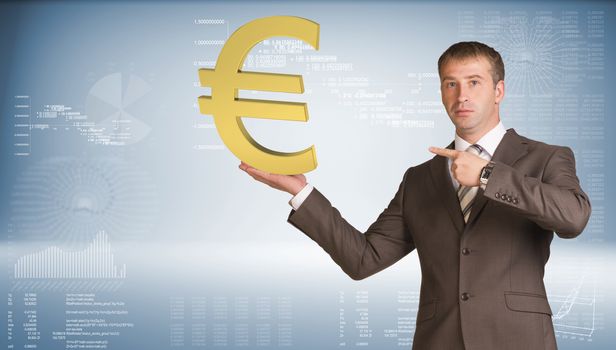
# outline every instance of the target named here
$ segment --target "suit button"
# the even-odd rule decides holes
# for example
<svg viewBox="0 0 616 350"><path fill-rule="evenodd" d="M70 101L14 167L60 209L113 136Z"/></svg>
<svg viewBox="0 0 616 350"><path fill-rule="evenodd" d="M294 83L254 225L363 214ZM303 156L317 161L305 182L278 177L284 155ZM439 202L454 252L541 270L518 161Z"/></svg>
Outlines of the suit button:
<svg viewBox="0 0 616 350"><path fill-rule="evenodd" d="M500 198L500 194L501 193L497 192L496 191L495 196L497 199Z"/></svg>
<svg viewBox="0 0 616 350"><path fill-rule="evenodd" d="M501 195L500 199L504 200L508 197L504 194L501 194Z"/></svg>
<svg viewBox="0 0 616 350"><path fill-rule="evenodd" d="M518 200L517 197L513 199L513 204L518 204Z"/></svg>
<svg viewBox="0 0 616 350"><path fill-rule="evenodd" d="M507 196L507 199L505 199L509 202L512 202L512 197L511 196Z"/></svg>
<svg viewBox="0 0 616 350"><path fill-rule="evenodd" d="M465 301L469 299L469 294L465 292L461 294L461 298L464 302Z"/></svg>
<svg viewBox="0 0 616 350"><path fill-rule="evenodd" d="M465 255L469 255L470 253L470 249L466 248L463 248L462 250L462 254Z"/></svg>

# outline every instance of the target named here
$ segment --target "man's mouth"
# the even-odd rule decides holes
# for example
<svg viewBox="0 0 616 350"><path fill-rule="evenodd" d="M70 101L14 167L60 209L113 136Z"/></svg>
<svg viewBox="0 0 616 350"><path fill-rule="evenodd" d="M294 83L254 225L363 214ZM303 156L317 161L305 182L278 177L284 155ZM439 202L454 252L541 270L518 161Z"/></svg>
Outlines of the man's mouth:
<svg viewBox="0 0 616 350"><path fill-rule="evenodd" d="M467 115L473 112L473 110L469 109L458 109L453 112L457 115Z"/></svg>

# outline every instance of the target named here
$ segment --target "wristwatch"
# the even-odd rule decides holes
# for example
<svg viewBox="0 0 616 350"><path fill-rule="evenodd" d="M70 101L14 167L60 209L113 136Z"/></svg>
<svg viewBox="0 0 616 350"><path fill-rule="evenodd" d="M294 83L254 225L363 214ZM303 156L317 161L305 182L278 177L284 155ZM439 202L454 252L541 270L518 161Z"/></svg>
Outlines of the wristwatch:
<svg viewBox="0 0 616 350"><path fill-rule="evenodd" d="M480 185L481 189L485 190L486 187L490 176L493 170L495 163L491 161L486 165L486 166L482 168L480 175Z"/></svg>

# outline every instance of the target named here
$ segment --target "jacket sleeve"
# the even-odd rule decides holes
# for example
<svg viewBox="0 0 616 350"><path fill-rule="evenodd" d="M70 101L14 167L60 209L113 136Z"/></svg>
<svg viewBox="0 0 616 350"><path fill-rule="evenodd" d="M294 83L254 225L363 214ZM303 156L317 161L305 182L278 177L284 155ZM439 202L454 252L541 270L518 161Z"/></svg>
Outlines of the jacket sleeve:
<svg viewBox="0 0 616 350"><path fill-rule="evenodd" d="M574 238L582 232L588 222L591 212L591 205L587 195L582 191L576 173L574 154L569 147L557 147L547 161L541 178L529 177L515 168L496 161L484 193L488 198L509 206L544 229L554 231L560 238Z"/></svg>
<svg viewBox="0 0 616 350"><path fill-rule="evenodd" d="M341 268L348 275L356 281L372 275L390 266L412 251L415 247L413 240L403 217L403 202L407 170L396 194L389 204L365 233L360 232L345 220L337 210L315 187L297 211L292 210L287 221L303 232L322 247Z"/></svg>

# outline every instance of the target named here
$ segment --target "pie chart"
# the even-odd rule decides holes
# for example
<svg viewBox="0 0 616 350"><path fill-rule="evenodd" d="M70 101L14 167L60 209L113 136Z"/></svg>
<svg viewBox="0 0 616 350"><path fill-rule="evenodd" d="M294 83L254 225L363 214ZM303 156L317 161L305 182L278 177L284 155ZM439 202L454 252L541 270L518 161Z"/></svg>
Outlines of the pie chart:
<svg viewBox="0 0 616 350"><path fill-rule="evenodd" d="M150 92L151 88L147 82L134 74L124 75L120 73L113 73L98 80L91 88L86 99L85 109L90 126L88 133L90 141L100 144L122 146L136 143L144 139L151 130L150 126L131 113L131 109L136 103Z"/></svg>

